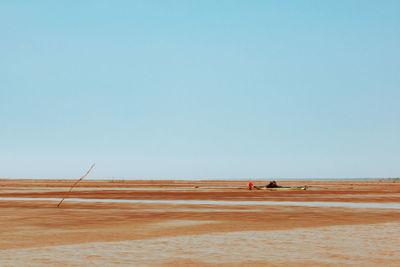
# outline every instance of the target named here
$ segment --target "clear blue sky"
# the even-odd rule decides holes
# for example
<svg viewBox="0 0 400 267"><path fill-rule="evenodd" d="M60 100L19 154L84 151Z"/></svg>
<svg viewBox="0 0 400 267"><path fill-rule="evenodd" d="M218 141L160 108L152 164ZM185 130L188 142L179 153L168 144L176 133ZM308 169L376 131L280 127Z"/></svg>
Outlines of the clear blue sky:
<svg viewBox="0 0 400 267"><path fill-rule="evenodd" d="M81 176L91 163L96 162L91 178L194 178L396 177L400 177L400 1L217 1L4 1L0 5L0 177L17 178L75 178Z"/></svg>

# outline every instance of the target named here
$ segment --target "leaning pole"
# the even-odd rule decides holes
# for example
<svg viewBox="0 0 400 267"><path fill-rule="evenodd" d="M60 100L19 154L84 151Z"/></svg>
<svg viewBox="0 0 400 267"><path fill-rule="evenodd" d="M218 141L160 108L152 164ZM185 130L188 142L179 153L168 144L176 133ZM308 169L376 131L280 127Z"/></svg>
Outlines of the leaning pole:
<svg viewBox="0 0 400 267"><path fill-rule="evenodd" d="M87 177L90 172L93 168L94 168L95 164L96 163L92 164L88 171L72 185L70 189L64 197L58 204L57 207L61 207L60 206L64 200L69 194L76 185L82 180L86 177Z"/></svg>

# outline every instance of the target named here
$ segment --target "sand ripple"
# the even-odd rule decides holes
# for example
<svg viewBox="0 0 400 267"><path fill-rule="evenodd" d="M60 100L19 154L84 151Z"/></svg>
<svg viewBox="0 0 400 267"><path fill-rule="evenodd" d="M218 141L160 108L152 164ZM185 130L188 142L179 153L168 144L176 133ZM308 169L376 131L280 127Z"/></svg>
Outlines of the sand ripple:
<svg viewBox="0 0 400 267"><path fill-rule="evenodd" d="M135 266L185 265L204 266L224 265L229 266L336 266L396 266L395 262L400 263L400 256L398 252L400 236L400 223L384 223L380 224L320 227L316 228L300 228L289 230L259 231L250 231L167 237L154 239L117 242L99 242L83 244L46 247L0 250L0 266L6 266L34 266L112 266L116 265Z"/></svg>

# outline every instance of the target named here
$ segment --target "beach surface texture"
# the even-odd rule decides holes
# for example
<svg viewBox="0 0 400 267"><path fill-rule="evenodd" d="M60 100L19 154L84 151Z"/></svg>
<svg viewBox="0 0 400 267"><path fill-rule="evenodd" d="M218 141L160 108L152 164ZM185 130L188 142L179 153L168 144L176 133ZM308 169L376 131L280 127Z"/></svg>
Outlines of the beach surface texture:
<svg viewBox="0 0 400 267"><path fill-rule="evenodd" d="M248 181L174 181L84 180L67 195L68 190L75 181L71 180L58 180L0 179L0 266L316 266L400 266L399 242L400 238L400 182L395 180L350 181L277 181L282 186L308 186L308 190L247 190ZM264 186L268 181L253 181L255 185ZM65 197L63 203L57 209L57 204Z"/></svg>

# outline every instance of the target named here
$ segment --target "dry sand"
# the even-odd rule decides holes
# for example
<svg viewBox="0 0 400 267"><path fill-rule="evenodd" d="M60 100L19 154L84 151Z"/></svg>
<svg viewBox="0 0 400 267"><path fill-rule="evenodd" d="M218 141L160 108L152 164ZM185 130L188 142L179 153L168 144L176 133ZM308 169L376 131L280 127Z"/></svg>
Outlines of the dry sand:
<svg viewBox="0 0 400 267"><path fill-rule="evenodd" d="M138 266L400 266L400 209L282 206L260 205L228 205L204 204L75 202L67 200L57 209L57 201L26 201L7 200L8 197L39 198L62 198L73 181L63 180L14 180L2 179L0 185L0 266L111 266L115 265ZM227 201L270 201L378 203L383 204L400 203L400 182L388 181L290 181L278 182L283 185L310 185L309 191L246 191L247 181L104 181L85 180L68 197L91 199L176 200ZM254 182L260 186L266 183Z"/></svg>

